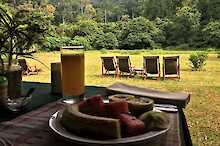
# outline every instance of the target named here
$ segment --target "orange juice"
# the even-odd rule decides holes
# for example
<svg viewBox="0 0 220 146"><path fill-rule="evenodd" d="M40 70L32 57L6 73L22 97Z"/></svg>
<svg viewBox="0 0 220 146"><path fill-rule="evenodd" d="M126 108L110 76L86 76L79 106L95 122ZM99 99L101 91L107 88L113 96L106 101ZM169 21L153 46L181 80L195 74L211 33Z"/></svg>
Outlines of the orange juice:
<svg viewBox="0 0 220 146"><path fill-rule="evenodd" d="M62 87L63 95L66 96L79 96L83 94L84 94L85 90L84 79L84 55L83 53L81 54L61 54L61 58L62 76Z"/></svg>

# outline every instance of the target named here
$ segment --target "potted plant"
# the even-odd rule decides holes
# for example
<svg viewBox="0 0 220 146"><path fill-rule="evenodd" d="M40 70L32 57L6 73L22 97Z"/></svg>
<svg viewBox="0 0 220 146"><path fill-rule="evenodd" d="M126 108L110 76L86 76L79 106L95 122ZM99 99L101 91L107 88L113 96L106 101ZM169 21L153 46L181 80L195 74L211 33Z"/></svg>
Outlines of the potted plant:
<svg viewBox="0 0 220 146"><path fill-rule="evenodd" d="M30 51L33 45L40 43L43 37L47 30L46 24L42 23L42 18L40 14L38 14L31 9L24 7L20 7L20 9L16 9L11 13L4 8L0 6L0 75L6 76L8 79L8 92L10 97L15 96L20 96L21 92L21 88L22 74L20 67L16 63L16 58L20 55L27 57L32 58L32 53L36 51ZM33 5L26 5L32 8L33 8Z"/></svg>

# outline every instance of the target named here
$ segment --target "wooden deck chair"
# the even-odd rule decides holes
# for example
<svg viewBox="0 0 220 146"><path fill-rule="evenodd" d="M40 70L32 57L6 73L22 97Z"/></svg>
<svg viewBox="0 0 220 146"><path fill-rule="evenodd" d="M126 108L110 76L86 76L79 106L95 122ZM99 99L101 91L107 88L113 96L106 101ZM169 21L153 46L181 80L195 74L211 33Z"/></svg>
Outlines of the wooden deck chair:
<svg viewBox="0 0 220 146"><path fill-rule="evenodd" d="M163 76L164 80L166 78L176 78L180 79L180 67L179 56L171 56L169 57L163 57Z"/></svg>
<svg viewBox="0 0 220 146"><path fill-rule="evenodd" d="M135 74L135 72L132 66L131 65L130 57L128 56L116 56L117 64L118 76L123 75L127 75L132 76L130 75Z"/></svg>
<svg viewBox="0 0 220 146"><path fill-rule="evenodd" d="M144 79L146 79L148 77L157 77L155 78L160 79L160 65L159 56L143 56L143 63L144 75Z"/></svg>
<svg viewBox="0 0 220 146"><path fill-rule="evenodd" d="M39 70L36 66L30 66L27 64L26 59L18 59L18 63L21 67L22 73L23 75L38 74Z"/></svg>
<svg viewBox="0 0 220 146"><path fill-rule="evenodd" d="M102 65L102 75L110 75L111 73L112 71L113 73L116 77L117 71L116 63L114 57L110 56L108 57L101 57Z"/></svg>

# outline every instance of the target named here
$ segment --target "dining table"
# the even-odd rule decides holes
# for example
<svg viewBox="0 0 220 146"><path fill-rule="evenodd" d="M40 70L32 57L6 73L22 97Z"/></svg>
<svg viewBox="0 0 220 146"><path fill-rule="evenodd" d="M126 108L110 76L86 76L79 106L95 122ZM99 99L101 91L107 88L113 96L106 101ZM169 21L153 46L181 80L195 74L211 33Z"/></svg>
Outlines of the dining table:
<svg viewBox="0 0 220 146"><path fill-rule="evenodd" d="M48 123L51 116L56 112L66 107L66 104L63 103L61 99L63 97L59 94L51 94L51 83L29 82L23 82L23 91L24 95L30 88L36 88L32 95L32 99L22 111L16 112L0 110L0 146L63 146L81 146L84 144L76 144L64 139L59 137L50 128ZM191 146L192 143L188 127L186 118L182 107L177 107L177 111L164 111L168 117L170 122L170 128L166 135L165 140L161 142L161 146ZM86 86L85 97L89 97L95 95L100 95L104 97L108 97L109 92L106 92L106 87L98 86Z"/></svg>

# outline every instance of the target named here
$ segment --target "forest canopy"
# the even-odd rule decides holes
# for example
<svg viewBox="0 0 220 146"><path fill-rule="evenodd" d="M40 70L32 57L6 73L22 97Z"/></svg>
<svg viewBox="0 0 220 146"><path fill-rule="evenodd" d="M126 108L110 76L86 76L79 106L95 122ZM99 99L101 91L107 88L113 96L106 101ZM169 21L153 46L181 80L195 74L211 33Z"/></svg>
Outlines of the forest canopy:
<svg viewBox="0 0 220 146"><path fill-rule="evenodd" d="M33 46L43 50L55 50L65 45L83 45L87 49L142 49L165 48L182 48L186 49L195 48L206 48L210 47L215 48L220 48L220 0L0 0L0 7L6 10L11 15L15 15L23 11L30 12L21 14L27 15L31 13L33 21L42 25L48 30L46 35L43 36L43 41L36 41L37 43ZM30 16L21 16L16 20L20 21ZM1 29L0 34L2 34Z"/></svg>

